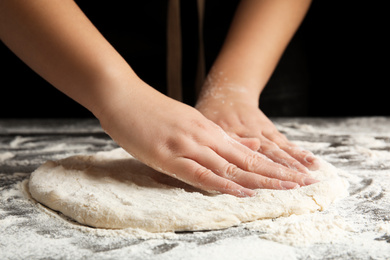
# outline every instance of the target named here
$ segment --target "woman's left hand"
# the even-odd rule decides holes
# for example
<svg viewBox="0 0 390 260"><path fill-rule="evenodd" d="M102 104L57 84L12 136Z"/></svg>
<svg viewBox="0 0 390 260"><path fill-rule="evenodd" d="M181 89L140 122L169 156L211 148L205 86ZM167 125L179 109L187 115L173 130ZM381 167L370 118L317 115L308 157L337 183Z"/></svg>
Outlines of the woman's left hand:
<svg viewBox="0 0 390 260"><path fill-rule="evenodd" d="M288 140L283 134L279 132L273 123L264 114L258 107L257 102L251 102L240 95L241 93L234 93L229 95L221 94L203 95L195 107L206 117L221 127L232 137L246 146L263 154L273 161L293 169L306 173L308 168L312 170L316 169L318 161L311 152L304 150Z"/></svg>

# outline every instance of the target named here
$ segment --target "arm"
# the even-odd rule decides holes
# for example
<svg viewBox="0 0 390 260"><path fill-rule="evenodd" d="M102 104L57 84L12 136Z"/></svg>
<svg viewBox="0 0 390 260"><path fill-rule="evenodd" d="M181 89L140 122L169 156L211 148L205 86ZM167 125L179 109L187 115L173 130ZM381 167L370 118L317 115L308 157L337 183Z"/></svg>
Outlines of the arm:
<svg viewBox="0 0 390 260"><path fill-rule="evenodd" d="M66 0L62 1L18 1L1 0L0 5L0 39L20 58L36 72L58 89L77 101L94 113L99 114L102 106L106 105L106 99L114 93L117 86L109 83L117 78L126 78L130 82L139 84L140 80L122 58L97 30L73 1Z"/></svg>
<svg viewBox="0 0 390 260"><path fill-rule="evenodd" d="M128 152L151 167L206 191L217 191L238 196L252 196L255 192L251 189L258 188L288 189L316 182L305 175L273 163L230 138L216 125L208 120L193 108L173 100L161 94L139 79L130 67L88 20L72 0L0 0L0 39L33 69L57 88L71 97L93 112L109 135Z"/></svg>
<svg viewBox="0 0 390 260"><path fill-rule="evenodd" d="M272 123L258 108L259 96L274 70L284 50L300 24L310 5L311 0L242 0L237 10L225 42L205 82L196 107L207 117L218 124L234 138L247 145L248 141L256 138L261 142L259 151L276 161L305 172L304 166L312 166L316 159L309 153L298 148L286 139L275 127Z"/></svg>

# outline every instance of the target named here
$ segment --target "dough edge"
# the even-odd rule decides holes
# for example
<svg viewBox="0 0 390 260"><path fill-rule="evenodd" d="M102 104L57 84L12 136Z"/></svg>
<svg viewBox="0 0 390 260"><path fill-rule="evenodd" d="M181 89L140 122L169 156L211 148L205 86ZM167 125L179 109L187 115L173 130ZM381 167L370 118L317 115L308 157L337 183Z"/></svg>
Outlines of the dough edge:
<svg viewBox="0 0 390 260"><path fill-rule="evenodd" d="M108 152L102 152L92 155L81 155L69 157L58 161L49 161L45 163L32 173L29 182L29 191L34 199L52 209L58 211L80 223L93 227L109 229L122 229L129 228L140 229L151 232L186 231L213 230L226 228L243 223L261 219L282 217L305 214L326 209L330 204L336 200L347 196L348 183L337 175L341 171L322 159L320 169L312 173L313 177L319 178L321 182L294 190L257 190L257 195L249 198L239 198L224 194L212 195L196 190L188 191L181 187L171 186L160 183L152 178L162 175L137 161L122 149L118 148ZM124 169L126 165L134 168Z"/></svg>

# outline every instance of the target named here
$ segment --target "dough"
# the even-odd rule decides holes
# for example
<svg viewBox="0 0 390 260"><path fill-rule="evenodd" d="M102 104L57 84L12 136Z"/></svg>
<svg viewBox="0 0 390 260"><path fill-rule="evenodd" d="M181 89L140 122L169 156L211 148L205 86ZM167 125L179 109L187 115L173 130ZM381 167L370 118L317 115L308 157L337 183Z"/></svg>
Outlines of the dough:
<svg viewBox="0 0 390 260"><path fill-rule="evenodd" d="M338 176L336 168L322 160L320 170L311 173L314 177L323 181L312 185L292 190L258 190L256 197L240 198L223 194L212 195L201 191L152 169L139 162L123 150L119 148L108 152L103 152L90 156L83 155L70 157L59 161L48 161L31 174L29 185L29 190L33 198L54 210L59 211L78 222L92 227L113 229L134 228L141 229L151 232L188 231L220 229L259 219L269 218L314 212L325 208L336 199L347 195L347 183Z"/></svg>

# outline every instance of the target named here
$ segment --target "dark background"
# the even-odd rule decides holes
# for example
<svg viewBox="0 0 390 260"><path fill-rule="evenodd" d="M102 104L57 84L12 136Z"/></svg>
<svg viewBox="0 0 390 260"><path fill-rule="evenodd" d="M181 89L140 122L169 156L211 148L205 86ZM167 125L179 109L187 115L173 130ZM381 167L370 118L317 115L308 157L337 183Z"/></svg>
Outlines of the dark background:
<svg viewBox="0 0 390 260"><path fill-rule="evenodd" d="M388 32L387 23L384 14L384 7L377 4L354 1L314 1L302 25L288 47L270 81L260 99L260 107L269 116L301 116L320 117L371 116L390 115L387 90L389 86L385 72L388 61L385 36ZM149 84L165 93L166 85L166 16L167 2L160 0L126 2L122 1L112 1L108 4L104 1L76 1L82 9L107 39L129 63L138 75ZM1 86L0 118L65 118L92 117L91 113L44 81L22 62L0 42ZM195 0L181 1L183 45L183 68L184 102L193 105L194 101L193 83L195 76L197 53L197 14ZM207 68L211 66L223 41L237 3L232 0L210 0L206 3L205 26L204 32Z"/></svg>

